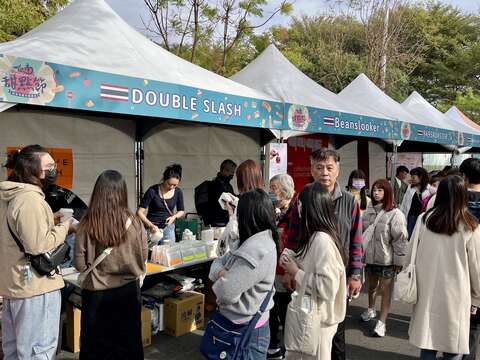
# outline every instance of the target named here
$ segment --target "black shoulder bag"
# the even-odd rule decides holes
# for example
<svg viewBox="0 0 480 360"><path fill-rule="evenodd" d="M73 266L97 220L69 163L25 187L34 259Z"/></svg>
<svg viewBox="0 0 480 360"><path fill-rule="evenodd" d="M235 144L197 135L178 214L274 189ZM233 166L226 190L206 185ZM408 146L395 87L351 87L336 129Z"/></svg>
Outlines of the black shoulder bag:
<svg viewBox="0 0 480 360"><path fill-rule="evenodd" d="M33 269L41 276L47 276L51 277L59 273L59 266L66 261L70 259L69 252L70 254L70 246L65 242L60 245L55 249L51 251L42 254L36 255L32 255L25 252L25 248L21 242L12 230L9 223L7 218L7 224L11 235L18 247L21 252L24 253L28 263L30 263Z"/></svg>

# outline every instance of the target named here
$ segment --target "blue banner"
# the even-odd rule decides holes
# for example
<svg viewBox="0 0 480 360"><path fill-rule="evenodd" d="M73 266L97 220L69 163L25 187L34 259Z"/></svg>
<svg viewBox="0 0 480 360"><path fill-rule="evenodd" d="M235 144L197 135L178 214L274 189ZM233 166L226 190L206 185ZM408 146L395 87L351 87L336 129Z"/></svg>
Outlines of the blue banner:
<svg viewBox="0 0 480 360"><path fill-rule="evenodd" d="M219 124L276 129L284 129L283 103L267 100L238 96L175 84L136 78L28 59L0 55L0 101L86 110L166 118Z"/></svg>
<svg viewBox="0 0 480 360"><path fill-rule="evenodd" d="M316 133L337 134L395 140L406 140L462 146L480 147L480 136L437 128L397 121L333 111L295 104L283 103L264 99L245 97L163 82L131 77L58 64L0 54L0 101L65 108L153 117L219 124L283 130L288 129Z"/></svg>

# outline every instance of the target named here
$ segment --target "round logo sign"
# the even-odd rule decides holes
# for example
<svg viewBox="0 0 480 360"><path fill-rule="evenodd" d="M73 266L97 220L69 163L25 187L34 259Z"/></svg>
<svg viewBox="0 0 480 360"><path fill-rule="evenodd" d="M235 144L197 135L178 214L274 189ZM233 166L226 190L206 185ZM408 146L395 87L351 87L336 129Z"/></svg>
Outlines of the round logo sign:
<svg viewBox="0 0 480 360"><path fill-rule="evenodd" d="M403 122L401 128L401 137L403 140L407 140L410 139L411 133L411 128L409 123L405 122Z"/></svg>
<svg viewBox="0 0 480 360"><path fill-rule="evenodd" d="M311 121L308 110L307 106L297 105L291 105L288 111L288 122L290 129L303 131L307 129Z"/></svg>

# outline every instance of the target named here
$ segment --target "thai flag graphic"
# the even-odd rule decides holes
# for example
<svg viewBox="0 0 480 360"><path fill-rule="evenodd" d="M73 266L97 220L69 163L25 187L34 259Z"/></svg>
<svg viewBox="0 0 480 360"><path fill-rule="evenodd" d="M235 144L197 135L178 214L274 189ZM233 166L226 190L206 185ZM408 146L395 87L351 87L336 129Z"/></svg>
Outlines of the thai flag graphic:
<svg viewBox="0 0 480 360"><path fill-rule="evenodd" d="M417 136L424 136L424 131L422 130L417 130Z"/></svg>
<svg viewBox="0 0 480 360"><path fill-rule="evenodd" d="M114 101L129 101L129 88L127 87L109 84L103 83L105 84L101 84L101 92L100 97L103 99Z"/></svg>
<svg viewBox="0 0 480 360"><path fill-rule="evenodd" d="M332 117L325 117L323 118L324 122L324 125L327 126L334 126L335 124L335 119Z"/></svg>

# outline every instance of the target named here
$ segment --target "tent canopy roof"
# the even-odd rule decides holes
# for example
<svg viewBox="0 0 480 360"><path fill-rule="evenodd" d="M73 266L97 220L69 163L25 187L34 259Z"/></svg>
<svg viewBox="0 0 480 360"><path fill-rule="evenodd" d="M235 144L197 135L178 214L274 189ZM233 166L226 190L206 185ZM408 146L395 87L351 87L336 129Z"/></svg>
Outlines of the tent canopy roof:
<svg viewBox="0 0 480 360"><path fill-rule="evenodd" d="M272 44L271 44L253 61L236 74L231 77L232 80L257 89L283 101L294 104L300 104L329 110L381 118L392 119L391 117L360 105L344 101L334 93L323 87L308 77L296 67Z"/></svg>
<svg viewBox="0 0 480 360"><path fill-rule="evenodd" d="M401 105L411 112L421 117L432 121L435 126L441 128L448 128L452 130L457 130L470 133L479 134L479 132L470 128L464 123L460 124L454 121L448 117L438 110L419 94L418 92L414 91Z"/></svg>
<svg viewBox="0 0 480 360"><path fill-rule="evenodd" d="M368 104L368 107L373 108L377 111L401 121L427 126L436 126L434 124L416 116L386 94L371 81L366 75L362 73L338 94L344 100L359 104Z"/></svg>
<svg viewBox="0 0 480 360"><path fill-rule="evenodd" d="M446 113L445 111L445 116L453 120L458 124L465 124L470 128L476 131L480 131L480 125L476 123L469 118L461 111L455 106L452 106Z"/></svg>
<svg viewBox="0 0 480 360"><path fill-rule="evenodd" d="M271 99L271 97L202 68L178 57L154 43L128 25L104 0L76 0L59 13L23 36L12 41L0 44L0 53L89 69L139 78L155 80L236 95L256 98Z"/></svg>

